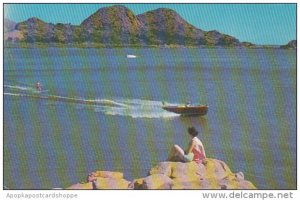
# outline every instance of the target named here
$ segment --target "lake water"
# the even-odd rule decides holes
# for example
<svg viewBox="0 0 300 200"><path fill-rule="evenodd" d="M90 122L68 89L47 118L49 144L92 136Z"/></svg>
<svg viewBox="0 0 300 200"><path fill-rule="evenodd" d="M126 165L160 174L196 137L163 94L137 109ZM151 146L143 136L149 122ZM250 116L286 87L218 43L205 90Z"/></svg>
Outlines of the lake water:
<svg viewBox="0 0 300 200"><path fill-rule="evenodd" d="M226 49L222 48L210 49L160 49L156 48L132 49L28 48L5 48L4 56L4 186L13 189L41 189L59 187L66 187L83 180L89 172L96 170L122 171L128 180L146 176L149 169L159 162L164 161L171 146L175 143L183 147L187 147L188 139L186 131L189 126L195 126L206 149L207 156L225 161L233 172L243 171L246 179L251 181L260 189L296 189L296 51L276 49ZM205 117L182 117L161 109L162 100L170 104L179 104L189 102L209 105L209 111ZM64 97L91 101L98 105L90 105L61 101ZM33 87L38 80L43 86L43 90L40 94ZM38 98L56 94L57 99ZM136 55L136 58L126 58L128 54Z"/></svg>

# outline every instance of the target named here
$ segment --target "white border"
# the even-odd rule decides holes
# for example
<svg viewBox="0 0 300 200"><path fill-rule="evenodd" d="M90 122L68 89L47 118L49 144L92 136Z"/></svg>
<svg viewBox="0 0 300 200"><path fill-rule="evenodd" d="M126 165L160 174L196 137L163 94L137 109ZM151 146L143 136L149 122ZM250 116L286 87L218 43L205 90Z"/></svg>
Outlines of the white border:
<svg viewBox="0 0 300 200"><path fill-rule="evenodd" d="M126 190L118 191L109 190L103 191L61 191L55 190L55 191L67 194L78 194L78 199L87 199L91 200L108 199L128 199L151 200L155 198L162 199L182 200L188 198L204 199L201 194L208 192L218 194L224 192L228 195L234 191L212 191L210 190L198 191L181 191L124 191ZM232 0L216 0L213 2L206 0L207 1L199 0L185 0L183 1L173 0L119 0L115 1L111 0L87 0L89 1L77 0L70 1L64 0L33 0L29 1L25 0L1 0L1 8L0 12L1 20L1 27L3 27L3 3L298 3L294 0L286 0L282 1L268 0L261 1L249 0L245 1L239 0L240 1ZM47 194L54 191L49 190L32 190L28 191L24 190L19 191L13 190L3 191L3 120L3 47L3 32L1 28L1 44L0 42L1 53L0 62L2 67L0 71L1 87L0 108L1 112L0 121L1 130L0 143L0 155L1 159L0 172L1 177L0 184L0 195L1 199L8 199L6 194L17 194L22 193L27 194L38 193ZM255 190L253 191L246 191L243 192L267 193L272 193L276 194L282 192L293 194L293 199L296 199L300 197L300 192L297 190ZM299 135L297 138L297 157L298 159L298 153ZM297 127L299 120L298 116L299 110L297 105ZM298 173L299 161L297 158L297 175ZM297 82L300 73L297 69ZM299 26L299 21L297 18L297 30ZM299 54L297 50L297 64L298 62ZM297 99L299 99L299 94L297 90ZM296 12L298 17L299 8ZM297 31L297 37L299 36L299 31ZM297 176L297 184L299 180ZM242 192L244 191L235 191L236 192ZM207 199L213 199L212 197Z"/></svg>

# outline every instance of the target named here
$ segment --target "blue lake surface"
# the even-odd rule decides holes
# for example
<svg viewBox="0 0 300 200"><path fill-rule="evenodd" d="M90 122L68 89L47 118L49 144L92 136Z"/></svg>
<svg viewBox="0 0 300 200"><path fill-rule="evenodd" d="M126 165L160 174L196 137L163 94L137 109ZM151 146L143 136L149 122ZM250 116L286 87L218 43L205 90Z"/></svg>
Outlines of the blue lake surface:
<svg viewBox="0 0 300 200"><path fill-rule="evenodd" d="M246 179L251 181L258 189L296 189L296 51L279 49L238 49L234 48L196 49L181 48L177 49L161 49L157 48L131 49L124 48L116 49L44 48L4 48L4 55L4 171L4 186L14 189L43 189L69 186L83 180L89 172L96 170L122 171L127 180L146 176L149 169L159 162L164 161L170 148L174 143L186 148L188 142L187 127L195 126L206 149L207 156L225 161L233 172L243 171ZM209 104L209 113L203 117L182 117L161 109L162 100L170 104L180 104L189 101L196 104ZM61 101L62 97L91 101L98 105L90 105ZM39 93L33 87L37 81L42 83L44 92ZM54 94L58 99L38 98ZM136 58L126 58L128 54L136 55Z"/></svg>

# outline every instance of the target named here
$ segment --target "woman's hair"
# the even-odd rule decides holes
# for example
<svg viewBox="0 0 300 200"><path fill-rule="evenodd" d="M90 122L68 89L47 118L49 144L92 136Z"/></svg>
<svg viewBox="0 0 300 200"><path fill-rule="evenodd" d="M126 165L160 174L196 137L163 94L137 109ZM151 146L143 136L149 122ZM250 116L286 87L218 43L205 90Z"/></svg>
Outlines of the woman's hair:
<svg viewBox="0 0 300 200"><path fill-rule="evenodd" d="M198 135L198 131L193 127L189 127L188 129L188 133L193 136L194 136L194 137Z"/></svg>

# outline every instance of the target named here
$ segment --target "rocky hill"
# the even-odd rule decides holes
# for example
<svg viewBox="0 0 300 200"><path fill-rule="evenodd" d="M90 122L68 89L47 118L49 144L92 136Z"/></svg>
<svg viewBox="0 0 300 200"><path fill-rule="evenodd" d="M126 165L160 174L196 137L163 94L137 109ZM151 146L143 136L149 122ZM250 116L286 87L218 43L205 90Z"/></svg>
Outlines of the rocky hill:
<svg viewBox="0 0 300 200"><path fill-rule="evenodd" d="M16 23L15 22L10 20L6 18L4 18L4 30L5 34L7 32L13 31L15 28Z"/></svg>
<svg viewBox="0 0 300 200"><path fill-rule="evenodd" d="M236 38L219 32L215 30L211 31L204 31L192 25L184 19L177 13L173 10L164 8L153 10L136 16L131 10L124 6L110 6L101 8L87 18L83 20L80 25L75 25L58 23L58 24L47 23L40 19L33 17L23 22L17 24L5 19L5 31L4 38L6 41L28 43L32 44L37 43L50 44L48 43L69 44L98 44L106 46L146 46L150 45L161 46L199 46L203 45L212 46L255 47L255 45L247 42L241 42Z"/></svg>
<svg viewBox="0 0 300 200"><path fill-rule="evenodd" d="M296 49L297 47L297 41L295 40L291 40L293 41L288 42L288 44L280 46L280 48L285 49Z"/></svg>
<svg viewBox="0 0 300 200"><path fill-rule="evenodd" d="M14 22L10 20L5 18L4 21L4 40L6 41L10 40L17 41L24 39L23 33L22 32L15 29L15 27L17 23Z"/></svg>
<svg viewBox="0 0 300 200"><path fill-rule="evenodd" d="M205 43L204 35L204 31L198 29L190 24L186 21L178 14L174 11L170 9L160 8L162 9L153 10L137 16L138 20L143 24L141 33L143 38L149 43L154 44L165 44L170 45L168 44L189 45L204 45Z"/></svg>
<svg viewBox="0 0 300 200"><path fill-rule="evenodd" d="M139 42L139 37L142 25L140 21L137 18L132 11L123 6L114 6L102 8L90 16L86 19L80 24L80 28L84 31L84 41L99 42L105 44L130 44Z"/></svg>

